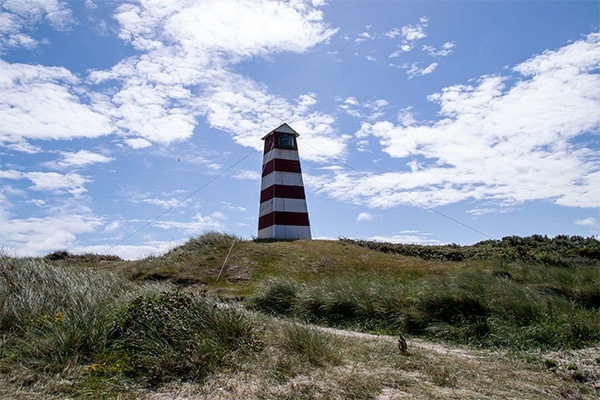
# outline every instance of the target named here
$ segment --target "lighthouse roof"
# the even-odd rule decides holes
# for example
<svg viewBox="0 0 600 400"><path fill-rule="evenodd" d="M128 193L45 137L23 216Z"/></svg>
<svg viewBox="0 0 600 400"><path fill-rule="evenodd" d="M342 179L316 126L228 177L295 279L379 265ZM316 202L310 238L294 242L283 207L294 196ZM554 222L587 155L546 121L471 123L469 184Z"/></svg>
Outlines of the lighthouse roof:
<svg viewBox="0 0 600 400"><path fill-rule="evenodd" d="M299 134L286 123L283 123L283 124L273 130L264 136L262 139L263 140L269 136L272 135L277 132L280 133L284 133L291 134L297 137Z"/></svg>

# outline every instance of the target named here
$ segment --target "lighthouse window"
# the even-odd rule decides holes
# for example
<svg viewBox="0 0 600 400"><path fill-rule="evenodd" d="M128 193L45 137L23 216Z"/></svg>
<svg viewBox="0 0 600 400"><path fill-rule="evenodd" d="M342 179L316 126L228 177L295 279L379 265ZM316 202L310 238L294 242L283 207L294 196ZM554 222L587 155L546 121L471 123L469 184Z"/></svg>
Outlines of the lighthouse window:
<svg viewBox="0 0 600 400"><path fill-rule="evenodd" d="M286 134L280 136L279 141L280 148L285 149L294 149L294 140L293 136Z"/></svg>

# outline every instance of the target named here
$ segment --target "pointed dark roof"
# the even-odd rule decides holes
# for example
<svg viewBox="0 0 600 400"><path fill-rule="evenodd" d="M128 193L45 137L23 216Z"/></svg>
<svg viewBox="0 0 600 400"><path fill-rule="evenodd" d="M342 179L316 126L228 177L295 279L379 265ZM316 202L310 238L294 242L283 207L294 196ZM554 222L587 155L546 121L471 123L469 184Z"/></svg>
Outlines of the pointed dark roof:
<svg viewBox="0 0 600 400"><path fill-rule="evenodd" d="M299 134L286 123L283 123L283 124L273 130L264 136L262 139L263 140L276 132L282 133L286 133L291 134L297 137Z"/></svg>

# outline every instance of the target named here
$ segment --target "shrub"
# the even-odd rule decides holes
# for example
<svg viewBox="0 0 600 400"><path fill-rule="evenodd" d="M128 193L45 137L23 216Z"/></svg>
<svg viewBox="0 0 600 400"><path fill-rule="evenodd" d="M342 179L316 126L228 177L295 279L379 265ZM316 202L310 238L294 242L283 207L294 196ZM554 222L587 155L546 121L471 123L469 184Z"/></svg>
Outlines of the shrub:
<svg viewBox="0 0 600 400"><path fill-rule="evenodd" d="M514 261L521 261L566 267L577 267L592 264L600 266L600 241L594 238L588 237L559 235L554 238L538 235L533 235L528 237L511 236L505 237L500 240L487 240L471 246L460 246L455 244L430 246L398 243L385 243L361 240L341 239L344 241L356 244L371 249L385 252L417 257L428 260L449 261L460 261L484 259L499 259Z"/></svg>
<svg viewBox="0 0 600 400"><path fill-rule="evenodd" d="M231 353L244 354L260 347L260 340L256 330L247 316L235 308L221 304L207 297L194 297L178 290L174 290L157 295L138 297L122 311L112 334L116 350L128 364L126 370L131 377L147 379L153 385L175 378L198 380L203 378L217 368L228 364L231 360Z"/></svg>

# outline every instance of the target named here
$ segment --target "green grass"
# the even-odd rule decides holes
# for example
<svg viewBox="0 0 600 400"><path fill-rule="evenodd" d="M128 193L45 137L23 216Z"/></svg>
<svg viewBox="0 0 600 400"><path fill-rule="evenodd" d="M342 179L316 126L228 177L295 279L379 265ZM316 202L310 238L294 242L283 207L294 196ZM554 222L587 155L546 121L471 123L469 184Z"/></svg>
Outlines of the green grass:
<svg viewBox="0 0 600 400"><path fill-rule="evenodd" d="M173 379L201 380L216 369L233 362L231 353L236 352L236 362L243 359L242 355L247 355L260 349L261 343L255 328L245 314L236 308L218 303L214 299L204 296L193 296L177 290L173 290L156 295L136 297L127 307L120 311L117 321L110 334L112 348L108 356L130 377L156 384Z"/></svg>
<svg viewBox="0 0 600 400"><path fill-rule="evenodd" d="M506 239L500 243L486 243L486 257L459 246L449 246L440 252L453 251L452 260L429 256L441 250L421 245L425 259L348 240L328 241L260 242L240 240L234 236L212 232L190 240L166 254L132 262L92 254L77 256L61 251L40 259L0 256L0 398L144 398L150 392L169 391L172 386L184 397L211 398L217 393L230 393L222 398L376 398L383 392L390 394L412 393L416 397L486 397L485 386L512 398L528 392L530 398L542 398L529 389L534 386L548 386L552 392L592 398L600 376L600 364L591 357L580 360L572 354L584 354L600 344L600 273L593 242L586 240ZM341 336L321 330L318 324L368 333L368 339ZM401 332L409 341L408 353L400 353L394 338ZM540 257L533 244L539 242L549 257ZM423 344L422 339L432 339L439 344ZM561 242L566 256L558 259ZM509 388L502 380L515 383Z"/></svg>
<svg viewBox="0 0 600 400"><path fill-rule="evenodd" d="M600 314L594 303L586 300L578 302L574 294L591 290L593 284L592 273L583 270L571 271L571 284L561 290L549 290L551 271L545 275L542 266L528 266L529 281L507 279L505 274L495 274L494 264L487 264L484 269L471 269L429 275L407 282L394 282L381 277L368 279L355 277L327 278L306 285L292 280L272 280L264 284L248 302L251 307L273 314L291 316L319 324L392 334L403 333L456 343L485 347L520 349L558 349L581 348L600 343ZM522 266L504 267L502 271L508 270L517 275ZM576 284L578 274L587 275L591 282L584 278L580 284ZM546 275L542 288L539 279Z"/></svg>
<svg viewBox="0 0 600 400"><path fill-rule="evenodd" d="M248 355L261 350L260 327L254 326L253 319L240 309L220 302L210 296L182 292L168 284L135 285L122 276L102 271L51 266L40 260L11 258L3 256L0 260L0 333L2 339L0 357L0 371L6 373L18 371L20 375L37 377L55 373L70 375L75 370L84 379L68 389L77 395L84 396L90 389L94 395L106 390L111 391L130 382L158 385L174 379L199 380L221 368L233 368Z"/></svg>
<svg viewBox="0 0 600 400"><path fill-rule="evenodd" d="M98 352L103 352L107 345L106 334L112 320L116 306L115 297L125 296L132 285L125 279L106 272L89 270L69 270L48 265L38 260L28 259L18 259L0 256L0 333L7 336L5 347L7 355L28 365L35 366L40 363L44 368L55 371L61 370L66 365L76 364L84 359L88 359Z"/></svg>

